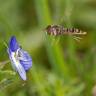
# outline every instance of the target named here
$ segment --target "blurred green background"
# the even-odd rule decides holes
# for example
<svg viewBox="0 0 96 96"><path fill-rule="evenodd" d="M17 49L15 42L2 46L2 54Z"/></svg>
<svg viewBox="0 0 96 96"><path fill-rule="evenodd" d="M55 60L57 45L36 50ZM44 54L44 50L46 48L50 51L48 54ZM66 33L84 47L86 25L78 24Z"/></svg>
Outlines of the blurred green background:
<svg viewBox="0 0 96 96"><path fill-rule="evenodd" d="M95 34L96 28L96 0L0 0L0 96L96 96L96 89L95 85L96 83L96 32ZM13 35L15 35L18 41L21 45L23 49L29 52L32 57L33 62L33 66L32 67L27 73L27 81L22 81L18 74L13 71L15 70L13 70L10 62L8 62L9 58L8 56L6 47L4 46L4 42L5 40L8 44L10 37ZM65 27L72 28L72 27L77 28L78 28L87 32L87 35L82 37L83 38L80 42L76 42L73 38L66 36L62 36L54 38L46 35L44 31L45 27L50 24L59 24ZM60 39L58 43L57 42L58 39Z"/></svg>

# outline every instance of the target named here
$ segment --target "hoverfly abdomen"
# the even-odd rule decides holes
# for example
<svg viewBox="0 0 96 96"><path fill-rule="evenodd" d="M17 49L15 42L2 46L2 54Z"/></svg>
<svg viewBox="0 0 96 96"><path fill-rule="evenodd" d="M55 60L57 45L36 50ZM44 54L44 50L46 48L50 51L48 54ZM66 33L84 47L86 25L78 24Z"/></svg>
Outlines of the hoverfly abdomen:
<svg viewBox="0 0 96 96"><path fill-rule="evenodd" d="M68 35L72 33L73 31L73 29L71 28L63 28L62 33L63 34L67 34Z"/></svg>
<svg viewBox="0 0 96 96"><path fill-rule="evenodd" d="M88 32L84 32L79 29L74 28L74 30L72 34L75 35L86 35L87 33Z"/></svg>
<svg viewBox="0 0 96 96"><path fill-rule="evenodd" d="M70 28L70 32L74 33L76 30L75 28Z"/></svg>

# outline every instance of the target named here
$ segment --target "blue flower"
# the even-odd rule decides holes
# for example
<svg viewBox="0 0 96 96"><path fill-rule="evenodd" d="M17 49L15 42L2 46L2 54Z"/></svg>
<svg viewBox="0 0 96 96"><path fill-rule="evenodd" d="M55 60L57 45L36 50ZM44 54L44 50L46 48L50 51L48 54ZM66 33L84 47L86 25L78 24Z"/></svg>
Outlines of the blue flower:
<svg viewBox="0 0 96 96"><path fill-rule="evenodd" d="M19 74L22 79L24 80L28 79L26 77L26 73L32 66L32 60L30 56L27 52L22 49L21 48L18 43L15 37L16 36L12 36L9 42L8 52L9 56L10 59L13 67Z"/></svg>

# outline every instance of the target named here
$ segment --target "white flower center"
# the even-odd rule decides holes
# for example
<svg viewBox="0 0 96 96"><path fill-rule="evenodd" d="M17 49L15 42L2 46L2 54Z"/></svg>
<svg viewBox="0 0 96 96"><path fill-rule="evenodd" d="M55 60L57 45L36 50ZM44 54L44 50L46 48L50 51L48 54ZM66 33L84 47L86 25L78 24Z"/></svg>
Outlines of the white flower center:
<svg viewBox="0 0 96 96"><path fill-rule="evenodd" d="M14 64L18 65L19 63L19 61L17 57L16 52L12 52L11 55L12 60L14 63Z"/></svg>

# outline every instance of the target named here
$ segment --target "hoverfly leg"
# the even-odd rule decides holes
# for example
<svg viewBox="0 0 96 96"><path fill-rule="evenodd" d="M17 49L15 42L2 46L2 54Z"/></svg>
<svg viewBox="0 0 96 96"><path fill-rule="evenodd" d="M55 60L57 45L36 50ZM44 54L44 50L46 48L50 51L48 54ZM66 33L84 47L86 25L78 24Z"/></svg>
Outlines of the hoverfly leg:
<svg viewBox="0 0 96 96"><path fill-rule="evenodd" d="M55 36L51 36L54 37L52 39L51 46L53 46L55 42Z"/></svg>
<svg viewBox="0 0 96 96"><path fill-rule="evenodd" d="M59 36L56 40L55 44L57 45L59 42L60 41L60 37Z"/></svg>
<svg viewBox="0 0 96 96"><path fill-rule="evenodd" d="M52 45L57 45L60 40L60 37L56 36L51 36L53 37L52 40L51 46Z"/></svg>
<svg viewBox="0 0 96 96"><path fill-rule="evenodd" d="M81 37L73 36L73 39L79 42L81 41L79 40L83 39Z"/></svg>

